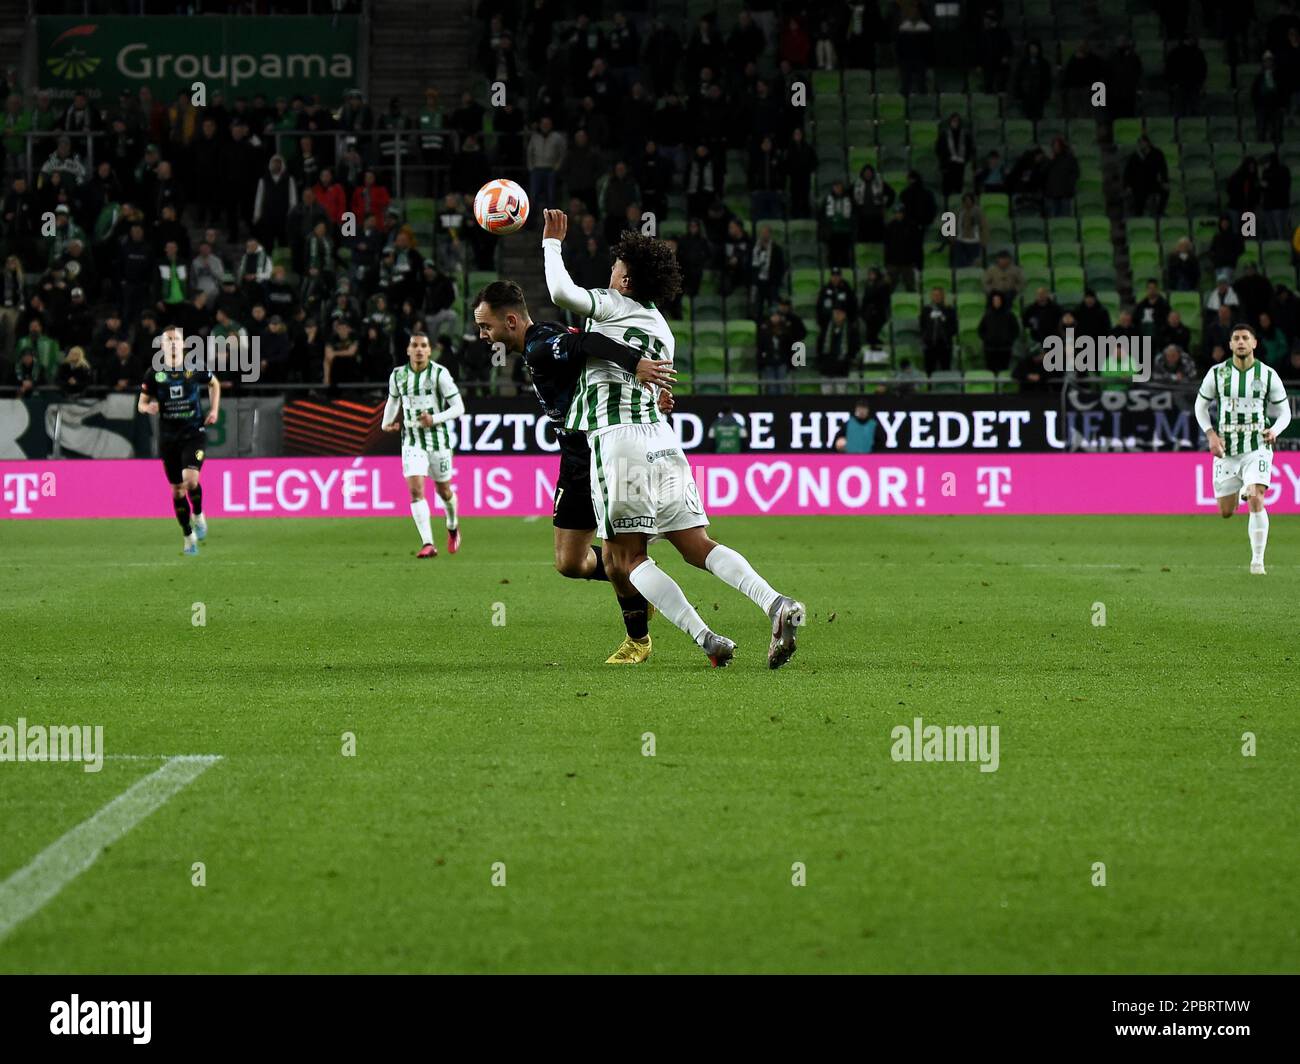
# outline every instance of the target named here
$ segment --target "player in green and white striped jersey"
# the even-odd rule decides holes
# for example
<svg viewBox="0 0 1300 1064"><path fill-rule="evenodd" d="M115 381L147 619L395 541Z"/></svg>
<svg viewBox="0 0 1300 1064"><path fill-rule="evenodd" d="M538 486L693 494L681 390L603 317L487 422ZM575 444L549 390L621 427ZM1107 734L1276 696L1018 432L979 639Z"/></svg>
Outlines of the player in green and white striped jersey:
<svg viewBox="0 0 1300 1064"><path fill-rule="evenodd" d="M588 358L566 417L565 428L585 431L590 439L592 499L600 535L610 551L606 566L612 577L624 577L659 611L694 640L716 668L730 663L736 643L710 630L673 579L646 554L651 534L668 539L685 559L745 594L768 615L772 633L768 657L769 668L779 668L795 653L797 632L806 617L803 604L774 590L740 553L711 539L698 489L676 434L656 409L658 391L645 391L632 374L607 360ZM609 288L585 290L572 283L562 258L562 242L568 230L564 212L544 209L543 252L549 293L556 306L587 317L587 329L640 351L645 358L672 360L674 338L655 302L666 302L680 292L681 271L669 244L639 233L625 231L614 249Z"/></svg>
<svg viewBox="0 0 1300 1064"><path fill-rule="evenodd" d="M1242 499L1249 507L1248 533L1252 549L1251 573L1263 575L1269 521L1263 500L1271 485L1273 442L1291 421L1290 407L1282 381L1273 369L1256 358L1257 337L1251 325L1238 324L1230 335L1231 359L1213 367L1204 378L1195 403L1195 415L1214 456L1213 484L1221 515L1226 519L1234 515ZM1210 403L1218 404L1218 431L1210 421ZM1276 419L1269 425L1265 416Z"/></svg>
<svg viewBox="0 0 1300 1064"><path fill-rule="evenodd" d="M403 474L410 490L411 512L423 541L417 558L435 557L429 505L425 497L425 477L432 477L446 513L447 549L454 555L460 548L456 498L452 484L452 447L449 423L464 414L463 401L449 370L432 360L430 339L421 331L411 336L407 351L409 363L394 369L390 375L388 395L381 426L385 432L401 432Z"/></svg>

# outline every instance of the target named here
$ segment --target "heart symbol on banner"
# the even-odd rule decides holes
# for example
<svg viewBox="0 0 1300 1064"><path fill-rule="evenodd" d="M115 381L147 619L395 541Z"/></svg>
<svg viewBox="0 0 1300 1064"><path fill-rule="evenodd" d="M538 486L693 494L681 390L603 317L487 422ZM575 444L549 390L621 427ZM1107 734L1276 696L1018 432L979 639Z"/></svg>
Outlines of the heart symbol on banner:
<svg viewBox="0 0 1300 1064"><path fill-rule="evenodd" d="M792 468L787 462L752 464L746 472L745 479L746 488L752 498L763 512L768 512L788 489L792 476ZM775 476L779 481L779 485L773 490L772 483ZM764 481L761 488L756 484L759 477Z"/></svg>

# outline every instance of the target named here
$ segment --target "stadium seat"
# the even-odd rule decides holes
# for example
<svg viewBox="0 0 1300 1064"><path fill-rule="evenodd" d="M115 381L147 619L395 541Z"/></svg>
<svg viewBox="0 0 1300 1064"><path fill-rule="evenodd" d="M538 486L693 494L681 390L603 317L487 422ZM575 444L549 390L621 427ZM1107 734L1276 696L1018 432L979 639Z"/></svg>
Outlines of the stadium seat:
<svg viewBox="0 0 1300 1064"><path fill-rule="evenodd" d="M756 347L756 323L751 320L729 320L726 325L725 335L727 348L729 357L734 361L736 352L744 352L743 356L753 357Z"/></svg>
<svg viewBox="0 0 1300 1064"><path fill-rule="evenodd" d="M1109 217L1103 214L1095 215L1090 214L1080 217L1080 229L1081 237L1085 245L1091 243L1103 243L1109 245L1111 241L1111 223Z"/></svg>
<svg viewBox="0 0 1300 1064"><path fill-rule="evenodd" d="M963 381L964 391L977 394L992 394L998 391L997 377L994 373L985 369L969 369L965 372Z"/></svg>

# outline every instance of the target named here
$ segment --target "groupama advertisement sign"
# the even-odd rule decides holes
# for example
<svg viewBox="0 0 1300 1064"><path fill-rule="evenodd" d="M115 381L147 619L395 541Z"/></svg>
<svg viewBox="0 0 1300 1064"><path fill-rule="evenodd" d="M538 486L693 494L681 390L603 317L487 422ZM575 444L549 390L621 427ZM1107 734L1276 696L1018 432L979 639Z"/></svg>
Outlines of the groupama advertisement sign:
<svg viewBox="0 0 1300 1064"><path fill-rule="evenodd" d="M88 90L95 99L115 97L125 88L133 93L146 84L158 99L169 103L179 91L198 81L232 95L284 95L320 93L330 101L356 85L358 25L356 17L324 18L300 17L239 18L207 15L188 17L42 17L38 19L39 86L67 98L80 87Z"/></svg>

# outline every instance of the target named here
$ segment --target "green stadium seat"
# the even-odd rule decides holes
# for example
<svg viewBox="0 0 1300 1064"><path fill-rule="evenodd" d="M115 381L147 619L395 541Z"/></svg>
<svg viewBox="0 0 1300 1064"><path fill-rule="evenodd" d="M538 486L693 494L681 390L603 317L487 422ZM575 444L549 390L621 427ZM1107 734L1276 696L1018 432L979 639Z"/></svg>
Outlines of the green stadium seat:
<svg viewBox="0 0 1300 1064"><path fill-rule="evenodd" d="M996 219L1008 219L1010 215L1010 203L1008 194L986 193L980 197L980 206L983 212L990 222Z"/></svg>
<svg viewBox="0 0 1300 1064"><path fill-rule="evenodd" d="M1046 268L1049 262L1049 252L1046 244L1037 242L1026 242L1017 245L1017 260L1020 266L1026 270L1039 267Z"/></svg>
<svg viewBox="0 0 1300 1064"><path fill-rule="evenodd" d="M1110 244L1111 240L1111 223L1109 217L1100 215L1085 215L1080 218L1080 230L1082 239L1085 244L1096 242Z"/></svg>
<svg viewBox="0 0 1300 1064"><path fill-rule="evenodd" d="M1082 266L1083 260L1081 245L1076 241L1061 241L1049 244L1051 256L1051 262L1054 270L1061 266Z"/></svg>
<svg viewBox="0 0 1300 1064"><path fill-rule="evenodd" d="M983 271L979 266L955 269L955 289L958 294L974 293L983 294L983 287L982 283Z"/></svg>
<svg viewBox="0 0 1300 1064"><path fill-rule="evenodd" d="M1080 238L1078 220L1072 217L1063 218L1056 217L1048 219L1047 225L1047 238L1050 243L1065 242L1078 242Z"/></svg>
<svg viewBox="0 0 1300 1064"><path fill-rule="evenodd" d="M839 71L814 70L812 76L812 85L814 96L818 98L827 97L839 98L842 91L842 85Z"/></svg>
<svg viewBox="0 0 1300 1064"><path fill-rule="evenodd" d="M1157 221L1151 218L1131 217L1126 220L1126 231L1130 245L1136 242L1145 244L1155 242L1157 238Z"/></svg>
<svg viewBox="0 0 1300 1064"><path fill-rule="evenodd" d="M883 92L876 96L876 117L879 123L898 124L904 122L907 115L907 99L900 94Z"/></svg>
<svg viewBox="0 0 1300 1064"><path fill-rule="evenodd" d="M734 357L734 352L738 351L747 352L750 356L754 353L756 346L756 335L757 327L755 322L751 320L729 320L726 326L725 336L728 353Z"/></svg>
<svg viewBox="0 0 1300 1064"><path fill-rule="evenodd" d="M997 375L986 369L968 369L965 373L963 382L966 393L983 394L992 394L998 392L998 384Z"/></svg>

